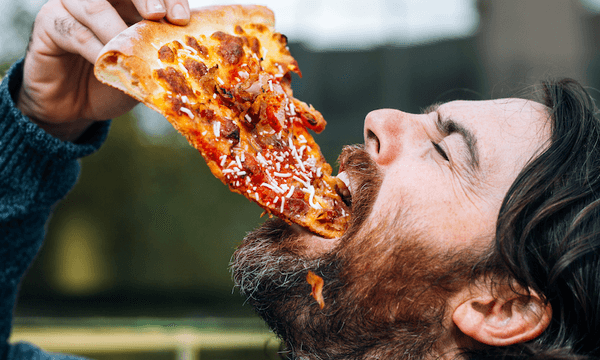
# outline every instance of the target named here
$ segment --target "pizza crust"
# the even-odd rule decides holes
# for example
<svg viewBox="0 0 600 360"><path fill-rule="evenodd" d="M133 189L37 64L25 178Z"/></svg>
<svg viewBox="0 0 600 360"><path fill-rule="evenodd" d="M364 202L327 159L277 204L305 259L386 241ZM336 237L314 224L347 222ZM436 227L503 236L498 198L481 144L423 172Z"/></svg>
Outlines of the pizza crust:
<svg viewBox="0 0 600 360"><path fill-rule="evenodd" d="M229 5L227 6L215 6L191 10L190 23L184 27L171 24L164 19L158 22L148 21L143 21L125 30L107 44L103 49L96 62L95 69L95 76L104 83L110 84L138 100L147 104L155 110L160 112L159 108L147 102L147 100L158 95L157 92L162 92L162 88L156 85L152 77L153 68L144 59L155 57L156 47L160 44L168 43L174 39L180 39L189 34L209 36L218 30L227 33L233 33L236 26L251 23L264 25L272 32L275 22L273 12L266 7L257 5Z"/></svg>

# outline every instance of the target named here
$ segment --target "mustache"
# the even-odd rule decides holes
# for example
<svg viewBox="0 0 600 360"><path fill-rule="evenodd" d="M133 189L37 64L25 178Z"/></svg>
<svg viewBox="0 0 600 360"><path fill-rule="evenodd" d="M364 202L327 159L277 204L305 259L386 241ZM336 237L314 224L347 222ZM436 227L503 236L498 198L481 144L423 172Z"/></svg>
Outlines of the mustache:
<svg viewBox="0 0 600 360"><path fill-rule="evenodd" d="M365 222L371 212L381 186L382 178L380 169L365 149L363 145L349 145L344 147L338 159L340 167L340 172L343 171L348 175L352 184L352 205L351 209L352 217L349 228L344 235L345 238L350 238L354 236Z"/></svg>

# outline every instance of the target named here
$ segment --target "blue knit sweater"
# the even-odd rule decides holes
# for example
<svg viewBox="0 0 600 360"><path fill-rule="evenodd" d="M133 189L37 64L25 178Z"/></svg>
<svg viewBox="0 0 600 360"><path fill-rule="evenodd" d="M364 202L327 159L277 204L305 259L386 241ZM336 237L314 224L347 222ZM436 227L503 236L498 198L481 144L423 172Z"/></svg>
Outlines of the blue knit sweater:
<svg viewBox="0 0 600 360"><path fill-rule="evenodd" d="M64 360L78 358L60 354L49 354L29 344L8 344L12 323L12 317L20 281L37 253L44 239L44 226L51 213L52 206L66 195L76 182L79 172L78 158L91 154L101 146L108 132L108 122L94 124L76 143L63 142L47 134L16 109L13 100L21 85L23 73L23 62L19 61L11 69L0 85L0 359L59 359Z"/></svg>

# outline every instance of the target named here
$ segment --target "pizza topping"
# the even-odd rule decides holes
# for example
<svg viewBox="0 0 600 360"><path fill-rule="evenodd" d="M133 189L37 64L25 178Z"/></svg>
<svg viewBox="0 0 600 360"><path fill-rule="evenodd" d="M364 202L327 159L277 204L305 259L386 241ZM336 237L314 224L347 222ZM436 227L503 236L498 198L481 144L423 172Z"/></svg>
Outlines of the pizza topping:
<svg viewBox="0 0 600 360"><path fill-rule="evenodd" d="M200 45L197 40L193 37L189 36L186 36L186 45L190 47L194 50L201 55L205 57L208 57L209 52L207 47L203 45Z"/></svg>
<svg viewBox="0 0 600 360"><path fill-rule="evenodd" d="M324 284L324 280L319 276L314 273L314 272L309 270L307 276L306 280L311 286L311 295L317 302L321 310L325 307L324 296L323 298L322 292Z"/></svg>
<svg viewBox="0 0 600 360"><path fill-rule="evenodd" d="M192 89L190 88L184 75L172 67L168 67L165 69L159 69L156 71L157 77L167 83L169 90L174 93L189 96L193 95Z"/></svg>
<svg viewBox="0 0 600 360"><path fill-rule="evenodd" d="M204 63L197 61L193 59L188 58L184 60L184 66L187 70L191 77L197 80L201 79L208 71L207 67Z"/></svg>
<svg viewBox="0 0 600 360"><path fill-rule="evenodd" d="M220 134L224 137L233 140L233 145L235 145L239 142L240 138L240 130L239 128L232 120L228 119L224 119L224 121L220 129Z"/></svg>
<svg viewBox="0 0 600 360"><path fill-rule="evenodd" d="M175 60L175 55L174 53L169 46L165 45L159 49L159 60L165 62L173 63Z"/></svg>
<svg viewBox="0 0 600 360"><path fill-rule="evenodd" d="M219 41L220 43L217 52L228 64L233 65L237 64L245 54L243 49L244 41L239 37L230 35L225 33L221 31L217 31L211 35L211 38Z"/></svg>
<svg viewBox="0 0 600 360"><path fill-rule="evenodd" d="M299 224L325 237L336 237L342 234L348 223L348 208L336 191L336 181L331 175L332 168L325 160L307 128L320 133L326 124L320 113L310 106L294 98L291 87L291 72L301 74L287 47L287 38L260 22L242 22L232 25L228 31L223 27L217 27L220 31L206 31L205 21L197 26L202 29L200 34L177 27L159 31L163 35L157 39L152 31L146 37L147 41L135 46L145 46L151 50L149 79L155 82L150 93L138 98L162 112L167 118L203 155L211 171L234 191L254 200L269 213ZM103 58L117 68L120 59L109 54ZM150 22L148 28L164 24Z"/></svg>
<svg viewBox="0 0 600 360"><path fill-rule="evenodd" d="M248 44L248 46L253 53L258 55L260 51L261 45L260 47L260 42L256 37L250 36L252 37L244 37Z"/></svg>

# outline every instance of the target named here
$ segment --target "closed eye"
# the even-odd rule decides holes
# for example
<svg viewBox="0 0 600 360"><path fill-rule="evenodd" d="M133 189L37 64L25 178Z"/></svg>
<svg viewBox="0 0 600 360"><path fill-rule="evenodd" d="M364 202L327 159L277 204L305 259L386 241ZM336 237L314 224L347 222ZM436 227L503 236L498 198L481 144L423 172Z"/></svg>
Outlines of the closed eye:
<svg viewBox="0 0 600 360"><path fill-rule="evenodd" d="M447 161L449 161L449 158L446 152L442 149L440 145L434 142L432 142L432 144L435 150Z"/></svg>

